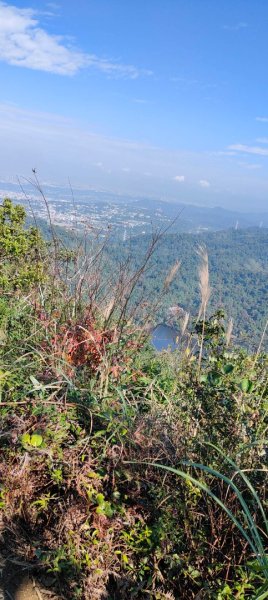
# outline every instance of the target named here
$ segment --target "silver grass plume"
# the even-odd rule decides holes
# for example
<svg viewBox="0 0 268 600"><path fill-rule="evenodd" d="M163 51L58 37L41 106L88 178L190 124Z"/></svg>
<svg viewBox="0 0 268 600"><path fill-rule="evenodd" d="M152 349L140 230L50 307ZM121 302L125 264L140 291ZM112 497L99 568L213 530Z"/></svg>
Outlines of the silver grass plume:
<svg viewBox="0 0 268 600"><path fill-rule="evenodd" d="M167 290L174 279L181 265L181 261L177 260L171 268L165 279L163 289L164 287L164 291L168 291Z"/></svg>
<svg viewBox="0 0 268 600"><path fill-rule="evenodd" d="M197 253L201 260L201 263L199 269L199 285L201 297L201 302L199 311L198 316L198 321L203 313L205 316L207 306L211 293L211 289L209 283L209 273L208 254L206 248L200 245L198 248Z"/></svg>
<svg viewBox="0 0 268 600"><path fill-rule="evenodd" d="M209 283L209 273L208 254L206 248L202 246L199 246L197 252L201 260L199 268L199 285L201 297L201 302L198 317L198 321L202 317L202 321L203 321L198 362L198 373L200 377L203 348L205 331L205 321L207 306L210 297L211 291Z"/></svg>
<svg viewBox="0 0 268 600"><path fill-rule="evenodd" d="M113 297L105 308L103 312L103 315L105 320L109 319L110 316L114 308L116 299Z"/></svg>
<svg viewBox="0 0 268 600"><path fill-rule="evenodd" d="M255 357L254 364L255 367L256 362L261 351L261 349L266 333L266 332L268 328L268 318L267 320L264 327L260 341Z"/></svg>
<svg viewBox="0 0 268 600"><path fill-rule="evenodd" d="M232 334L233 328L234 323L232 318L230 318L230 319L227 326L226 335L226 346L228 347L230 343Z"/></svg>
<svg viewBox="0 0 268 600"><path fill-rule="evenodd" d="M182 323L181 324L181 336L183 336L184 335L187 328L188 322L189 322L190 314L189 312L185 312Z"/></svg>

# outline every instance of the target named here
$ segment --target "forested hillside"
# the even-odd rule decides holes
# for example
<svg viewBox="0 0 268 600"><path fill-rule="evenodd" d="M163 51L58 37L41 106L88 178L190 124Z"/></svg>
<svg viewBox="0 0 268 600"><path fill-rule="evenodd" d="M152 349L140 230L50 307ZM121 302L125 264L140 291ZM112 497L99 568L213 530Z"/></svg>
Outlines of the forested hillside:
<svg viewBox="0 0 268 600"><path fill-rule="evenodd" d="M253 347L257 345L267 317L268 295L268 229L251 228L242 230L229 229L224 231L197 235L191 234L165 234L159 241L149 264L149 268L139 285L139 293L152 301L159 296L166 276L172 266L178 260L182 263L168 290L154 314L155 322L167 321L170 315L167 308L178 305L195 316L198 311L199 299L198 265L199 259L197 250L200 245L206 246L209 257L209 268L212 288L208 311L212 312L219 308L223 308L228 318L234 318L234 333L237 337L237 341ZM122 260L122 253L126 255L131 254L133 263L137 266L142 259L150 242L150 236L135 237L123 245L113 244L113 256L115 261Z"/></svg>
<svg viewBox="0 0 268 600"><path fill-rule="evenodd" d="M145 274L141 277L132 297L132 303L146 300L156 305L153 316L152 324L171 321L176 325L176 321L171 319L170 307L178 306L189 312L194 320L198 310L200 295L198 277L198 249L200 245L206 247L209 255L209 267L212 290L208 309L211 314L219 308L224 310L227 320L232 318L234 322L233 332L237 342L253 349L257 347L267 318L268 294L268 228L249 228L247 229L227 229L222 231L199 234L175 233L166 233L159 238L152 256L148 262ZM123 262L127 261L130 269L137 269L142 262L154 235L133 236L124 242L111 229L103 232L105 267L108 282L110 273L118 273ZM83 244L84 234L57 227L54 230L67 248L74 247L79 242ZM180 267L175 277L164 294L161 292L167 274L176 261L180 261ZM37 220L45 239L51 239L51 229L45 220ZM139 310L135 317L139 318Z"/></svg>

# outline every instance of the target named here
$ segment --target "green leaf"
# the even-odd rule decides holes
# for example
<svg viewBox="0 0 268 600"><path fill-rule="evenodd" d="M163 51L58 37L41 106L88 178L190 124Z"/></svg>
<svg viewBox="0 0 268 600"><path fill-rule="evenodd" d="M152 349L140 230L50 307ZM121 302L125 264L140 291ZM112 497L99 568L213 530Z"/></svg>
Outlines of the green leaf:
<svg viewBox="0 0 268 600"><path fill-rule="evenodd" d="M226 363L228 364L224 365L222 369L225 374L227 374L231 373L234 369L234 365L230 363Z"/></svg>
<svg viewBox="0 0 268 600"><path fill-rule="evenodd" d="M188 571L191 578L192 577L194 579L199 578L201 576L200 571L196 570L198 569L193 569L190 567Z"/></svg>
<svg viewBox="0 0 268 600"><path fill-rule="evenodd" d="M105 514L105 504L100 504L102 505L98 505L97 509L96 507L96 512L97 514L101 514L101 515Z"/></svg>
<svg viewBox="0 0 268 600"><path fill-rule="evenodd" d="M243 378L241 381L239 386L241 390L245 393L248 393L252 391L254 385L252 381L247 378Z"/></svg>
<svg viewBox="0 0 268 600"><path fill-rule="evenodd" d="M260 594L262 595L258 595L255 599L256 600L264 600L268 598L268 590L265 590L267 591L263 591L265 592Z"/></svg>
<svg viewBox="0 0 268 600"><path fill-rule="evenodd" d="M98 473L91 471L87 473L87 477L93 479L100 479L100 475Z"/></svg>
<svg viewBox="0 0 268 600"><path fill-rule="evenodd" d="M43 441L43 437L41 435L37 434L33 434L31 437L30 444L34 447L39 447L41 446Z"/></svg>
<svg viewBox="0 0 268 600"><path fill-rule="evenodd" d="M96 496L96 501L98 505L102 505L105 501L104 495L102 493L98 493Z"/></svg>
<svg viewBox="0 0 268 600"><path fill-rule="evenodd" d="M221 382L221 377L219 373L215 371L212 371L209 375L209 382L213 385L219 385Z"/></svg>
<svg viewBox="0 0 268 600"><path fill-rule="evenodd" d="M111 518L113 516L113 512L114 512L111 506L110 502L105 502L104 512L105 516L108 516L106 517Z"/></svg>
<svg viewBox="0 0 268 600"><path fill-rule="evenodd" d="M21 437L22 446L23 445L31 445L31 437L29 433L24 433Z"/></svg>
<svg viewBox="0 0 268 600"><path fill-rule="evenodd" d="M106 430L100 430L96 432L93 437L96 438L102 437L102 436L106 434Z"/></svg>
<svg viewBox="0 0 268 600"><path fill-rule="evenodd" d="M41 385L40 383L34 376L30 375L30 379L32 384L33 384L35 388L38 388L42 387L42 383Z"/></svg>
<svg viewBox="0 0 268 600"><path fill-rule="evenodd" d="M126 554L122 554L122 560L124 564L128 564L129 562L129 560Z"/></svg>

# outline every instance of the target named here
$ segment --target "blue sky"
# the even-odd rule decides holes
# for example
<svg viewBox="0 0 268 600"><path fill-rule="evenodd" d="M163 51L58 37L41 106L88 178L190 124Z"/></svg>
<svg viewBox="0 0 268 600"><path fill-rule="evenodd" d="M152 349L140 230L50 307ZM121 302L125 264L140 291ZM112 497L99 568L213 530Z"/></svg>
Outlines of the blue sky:
<svg viewBox="0 0 268 600"><path fill-rule="evenodd" d="M28 176L36 166L41 180L64 182L70 178L72 183L122 193L248 210L268 210L268 0L141 0L68 0L53 2L15 0L11 2L0 2L0 56L1 88L0 108L1 166L0 177Z"/></svg>

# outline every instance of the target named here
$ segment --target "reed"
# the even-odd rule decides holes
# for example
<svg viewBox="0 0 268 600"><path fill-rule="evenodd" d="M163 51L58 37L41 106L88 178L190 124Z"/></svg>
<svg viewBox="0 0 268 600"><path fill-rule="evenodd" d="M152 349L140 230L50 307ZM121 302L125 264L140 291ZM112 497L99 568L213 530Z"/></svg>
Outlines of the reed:
<svg viewBox="0 0 268 600"><path fill-rule="evenodd" d="M211 290L209 280L209 267L208 254L206 248L202 246L199 246L197 253L200 258L199 275L199 286L201 298L201 302L198 315L198 321L202 318L203 324L199 351L198 364L198 376L200 376L202 358L204 341L205 325L205 321L207 309L208 302L211 294Z"/></svg>

